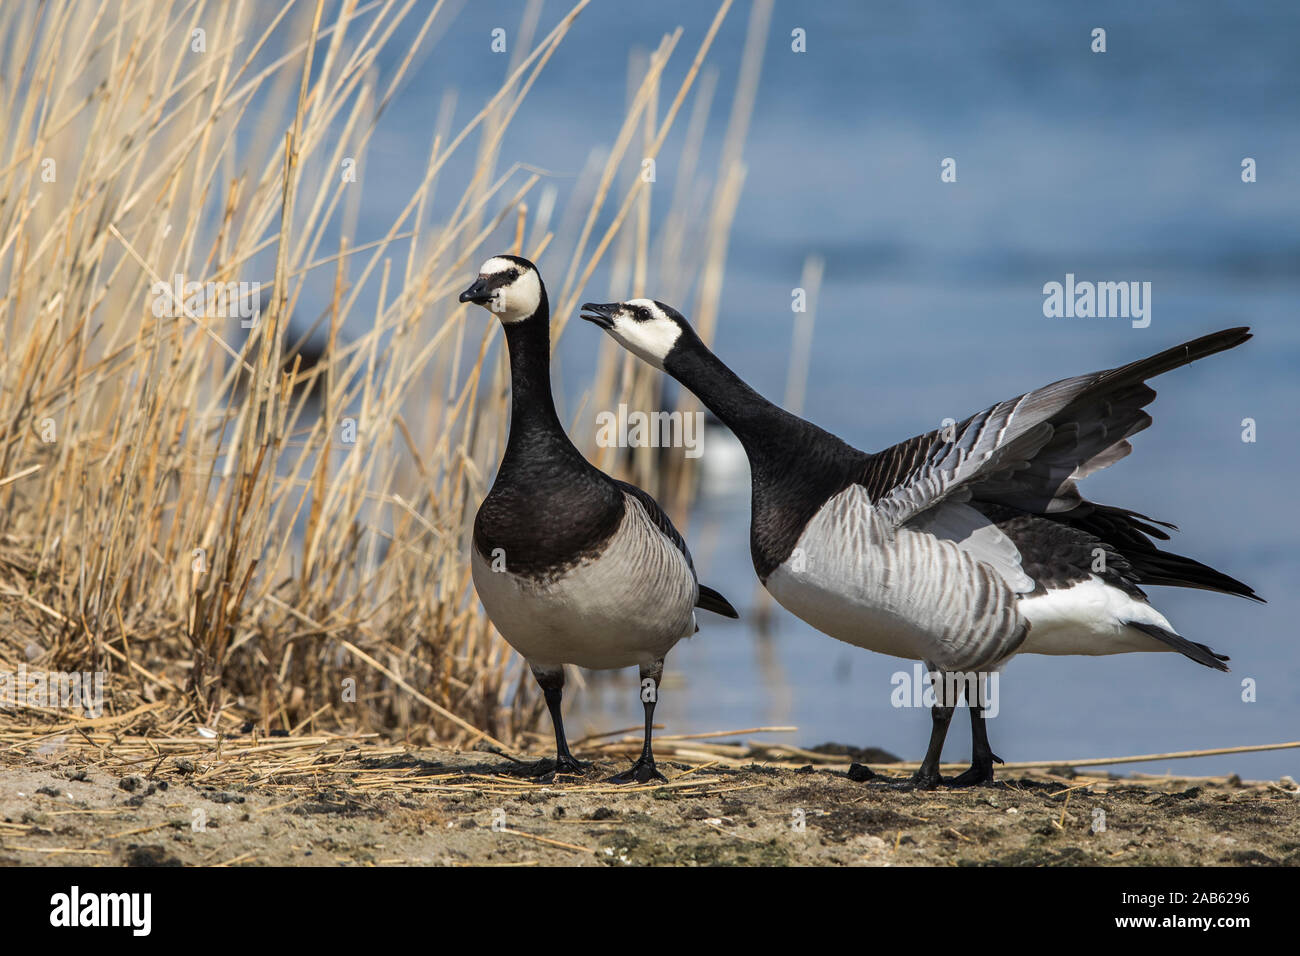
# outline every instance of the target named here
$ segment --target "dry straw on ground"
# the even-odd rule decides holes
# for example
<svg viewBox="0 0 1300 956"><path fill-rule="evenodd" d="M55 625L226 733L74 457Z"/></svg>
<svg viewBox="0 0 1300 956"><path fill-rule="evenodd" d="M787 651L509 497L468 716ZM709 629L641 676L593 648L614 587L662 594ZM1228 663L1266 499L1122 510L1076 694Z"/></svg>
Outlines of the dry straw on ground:
<svg viewBox="0 0 1300 956"><path fill-rule="evenodd" d="M393 0L254 3L57 0L0 6L0 336L0 670L107 671L112 731L192 735L196 729L389 731L451 743L512 742L540 713L511 654L478 610L468 576L467 531L503 445L508 385L497 326L454 302L478 262L505 247L537 259L552 282L558 332L581 298L640 296L655 282L689 302L687 275L699 275L693 307L713 327L770 3L755 3L720 166L701 178L703 129L719 79L705 64L730 0L692 51L678 29L635 62L623 127L593 134L605 141L567 196L523 154L502 159L502 139L588 0L546 26L534 1L515 31L501 89L485 103L457 106L454 90L411 90L410 72L452 26L445 5ZM409 183L407 202L385 231L358 233L371 140L395 96L422 96L435 116L424 173ZM202 283L260 282L262 311L252 329L202 302L159 317L154 284L178 275ZM585 410L649 402L656 379L607 344ZM648 454L589 448L602 466L631 475L681 509L689 499L689 474L659 472ZM651 222L651 188L636 172L649 156L677 170L670 215ZM68 715L31 708L0 713L4 724L61 723ZM672 157L662 154L670 130L685 124ZM305 328L328 344L310 361ZM435 191L460 199L435 218ZM609 275L607 290L589 286L599 268ZM703 203L707 225L688 225Z"/></svg>

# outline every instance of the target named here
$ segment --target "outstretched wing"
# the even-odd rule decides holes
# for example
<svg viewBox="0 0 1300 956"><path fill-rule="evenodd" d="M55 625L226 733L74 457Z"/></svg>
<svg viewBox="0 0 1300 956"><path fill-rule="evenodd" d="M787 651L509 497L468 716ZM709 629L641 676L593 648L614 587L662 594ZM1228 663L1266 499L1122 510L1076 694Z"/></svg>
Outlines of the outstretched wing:
<svg viewBox="0 0 1300 956"><path fill-rule="evenodd" d="M1076 486L1077 480L1124 457L1131 449L1127 439L1150 424L1151 418L1143 409L1157 394L1144 382L1157 375L1240 344L1251 338L1248 328L1234 328L1208 335L1125 366L1062 380L988 408L954 426L950 432L934 430L873 455L861 479L878 513L896 528L942 501L977 500L1010 505L1025 511L1043 514L1066 513L1085 503Z"/></svg>

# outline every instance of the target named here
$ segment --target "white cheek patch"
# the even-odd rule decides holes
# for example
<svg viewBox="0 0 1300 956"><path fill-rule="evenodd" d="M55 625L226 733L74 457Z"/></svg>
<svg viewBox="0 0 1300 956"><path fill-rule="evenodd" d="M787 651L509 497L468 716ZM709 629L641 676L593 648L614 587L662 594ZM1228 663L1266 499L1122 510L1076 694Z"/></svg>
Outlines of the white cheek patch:
<svg viewBox="0 0 1300 956"><path fill-rule="evenodd" d="M621 314L616 316L611 331L621 344L640 358L663 371L663 362L681 334L681 328L666 316L640 321Z"/></svg>
<svg viewBox="0 0 1300 956"><path fill-rule="evenodd" d="M497 290L497 296L489 307L495 310L502 321L519 321L535 313L541 303L541 286L536 272L528 270L508 285Z"/></svg>
<svg viewBox="0 0 1300 956"><path fill-rule="evenodd" d="M541 286L539 277L536 272L508 259L495 256L485 262L480 270L480 278L490 278L512 270L520 273L515 279L494 289L491 300L484 304L500 321L509 323L523 320L536 312L541 303Z"/></svg>

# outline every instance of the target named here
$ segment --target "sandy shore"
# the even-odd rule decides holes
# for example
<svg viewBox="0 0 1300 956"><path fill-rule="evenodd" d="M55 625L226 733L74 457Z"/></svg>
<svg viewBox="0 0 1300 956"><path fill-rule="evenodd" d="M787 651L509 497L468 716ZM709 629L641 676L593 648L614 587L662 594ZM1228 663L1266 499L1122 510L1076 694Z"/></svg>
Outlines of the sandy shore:
<svg viewBox="0 0 1300 956"><path fill-rule="evenodd" d="M88 746L43 753L10 749L0 756L0 864L165 865L745 865L1300 865L1300 796L1286 783L1075 776L1069 771L1007 773L993 788L915 792L899 789L886 777L855 783L841 766L660 762L669 783L621 788L603 781L627 762L601 757L582 779L533 775L547 764L526 764L492 753L403 748L372 741L351 744L268 740L201 753L159 750L142 758Z"/></svg>

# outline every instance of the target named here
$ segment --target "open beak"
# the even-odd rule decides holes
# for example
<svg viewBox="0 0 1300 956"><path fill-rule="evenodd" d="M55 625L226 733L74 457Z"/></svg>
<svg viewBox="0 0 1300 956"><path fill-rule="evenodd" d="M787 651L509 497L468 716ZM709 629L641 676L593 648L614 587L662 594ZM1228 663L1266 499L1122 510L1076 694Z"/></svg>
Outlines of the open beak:
<svg viewBox="0 0 1300 956"><path fill-rule="evenodd" d="M613 319L620 307L619 303L598 304L594 303L584 303L581 308L580 317L606 330L611 329L614 323Z"/></svg>
<svg viewBox="0 0 1300 956"><path fill-rule="evenodd" d="M488 282L484 277L478 277L473 284L459 295L459 302L464 303L471 302L482 305L491 301L493 294Z"/></svg>

